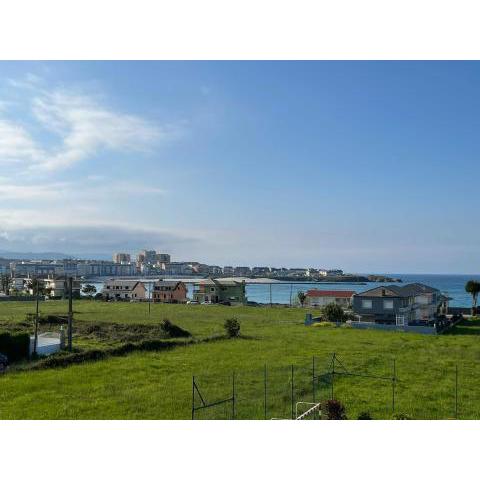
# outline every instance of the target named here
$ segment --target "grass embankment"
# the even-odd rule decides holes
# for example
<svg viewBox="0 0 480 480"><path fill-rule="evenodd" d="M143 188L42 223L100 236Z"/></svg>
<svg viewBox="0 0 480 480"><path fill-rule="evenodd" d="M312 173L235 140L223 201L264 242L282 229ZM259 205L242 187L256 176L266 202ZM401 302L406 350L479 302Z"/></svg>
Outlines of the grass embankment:
<svg viewBox="0 0 480 480"><path fill-rule="evenodd" d="M156 324L166 318L192 333L195 340L222 334L225 319L235 315L241 323L244 338L222 342L198 343L158 352L141 352L65 368L11 373L0 379L0 418L161 418L168 419L191 418L192 375L195 374L201 391L208 402L228 397L231 393L232 372L236 372L237 418L264 418L264 365L267 364L267 417L289 417L291 412L291 364L294 364L294 401L312 401L312 357L316 355L316 372L325 372L333 351L350 371L391 377L394 357L398 379L396 386L395 410L405 412L415 418L453 418L455 411L455 366L459 365L457 407L459 418L480 418L480 368L476 367L480 358L479 321L465 322L448 335L432 336L328 327L307 327L303 325L304 311L300 309L208 306L152 305L150 317L146 304L118 304L82 301L75 304L75 317L78 322L97 324L112 322L127 324ZM347 404L347 415L353 419L360 411L369 410L375 418L391 418L392 385L390 381L355 377L335 377L334 395ZM16 323L24 321L26 311L32 311L32 304L4 303L0 305L0 322ZM230 413L231 405L225 404L219 407L197 412L200 418L217 418ZM65 313L66 302L47 302L40 305L43 313ZM316 398L327 398L331 392L331 383L316 384Z"/></svg>

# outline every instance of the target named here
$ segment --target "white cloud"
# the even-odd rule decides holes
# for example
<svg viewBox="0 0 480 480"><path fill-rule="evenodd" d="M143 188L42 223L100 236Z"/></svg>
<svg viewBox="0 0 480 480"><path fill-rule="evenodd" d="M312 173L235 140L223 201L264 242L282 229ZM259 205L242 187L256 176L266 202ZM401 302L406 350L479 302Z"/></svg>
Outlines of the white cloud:
<svg viewBox="0 0 480 480"><path fill-rule="evenodd" d="M168 134L165 129L155 126L140 117L112 111L97 104L91 98L62 92L54 92L35 97L33 101L33 111L36 118L42 126L54 132L60 136L62 142L60 148L46 159L41 166L47 169L54 169L67 167L90 156L103 149L115 151L143 151L159 140L166 138Z"/></svg>
<svg viewBox="0 0 480 480"><path fill-rule="evenodd" d="M44 157L43 151L34 141L26 129L21 126L0 118L0 164L19 163L34 163L42 161Z"/></svg>
<svg viewBox="0 0 480 480"><path fill-rule="evenodd" d="M40 201L49 202L63 198L68 199L72 202L85 205L91 203L98 205L98 202L102 200L108 201L116 197L124 197L130 194L134 195L140 192L142 196L148 195L150 196L163 195L167 192L161 188L133 182L117 181L110 181L99 188L97 184L91 185L92 180L84 181L52 182L40 184L15 184L9 181L5 178L0 177L0 198L5 201L8 200L17 200L16 207L23 206L17 202L25 201L27 205L29 200L34 199ZM51 203L51 207L58 212L62 209L61 205Z"/></svg>
<svg viewBox="0 0 480 480"><path fill-rule="evenodd" d="M136 152L145 153L161 142L178 135L180 129L172 125L157 125L139 116L117 111L102 104L95 97L66 90L55 90L49 91L39 87L40 79L30 75L25 81L9 80L10 85L23 90L27 98L28 107L34 121L34 132L44 129L54 134L55 141L47 145L35 139L26 127L15 124L4 115L0 119L0 165L10 163L19 163L31 170L57 171L87 159L103 151L120 152Z"/></svg>
<svg viewBox="0 0 480 480"><path fill-rule="evenodd" d="M53 200L59 197L59 191L64 191L68 185L68 183L60 183L41 185L22 185L6 184L0 182L0 196L3 201L9 200L28 201L33 199L38 200Z"/></svg>

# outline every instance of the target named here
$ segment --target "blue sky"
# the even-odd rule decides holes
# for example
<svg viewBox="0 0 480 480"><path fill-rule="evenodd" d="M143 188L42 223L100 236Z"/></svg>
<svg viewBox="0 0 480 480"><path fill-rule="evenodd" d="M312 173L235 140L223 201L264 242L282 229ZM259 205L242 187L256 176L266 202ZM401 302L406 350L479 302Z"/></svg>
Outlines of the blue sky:
<svg viewBox="0 0 480 480"><path fill-rule="evenodd" d="M0 62L0 250L27 251L58 251L85 255L152 248L168 251L178 260L196 260L214 264L337 267L354 272L411 272L478 273L480 264L480 228L478 221L480 165L480 92L480 63L474 62L294 62Z"/></svg>

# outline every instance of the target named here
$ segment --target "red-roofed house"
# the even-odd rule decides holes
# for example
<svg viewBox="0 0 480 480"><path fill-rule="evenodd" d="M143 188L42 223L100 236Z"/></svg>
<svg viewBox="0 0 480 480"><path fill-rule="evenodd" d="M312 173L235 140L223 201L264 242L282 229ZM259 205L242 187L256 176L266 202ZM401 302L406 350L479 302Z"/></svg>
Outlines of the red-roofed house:
<svg viewBox="0 0 480 480"><path fill-rule="evenodd" d="M351 307L352 297L356 292L355 291L339 290L321 290L313 289L307 291L306 296L305 305L311 307L322 307L330 303L334 303L345 308Z"/></svg>

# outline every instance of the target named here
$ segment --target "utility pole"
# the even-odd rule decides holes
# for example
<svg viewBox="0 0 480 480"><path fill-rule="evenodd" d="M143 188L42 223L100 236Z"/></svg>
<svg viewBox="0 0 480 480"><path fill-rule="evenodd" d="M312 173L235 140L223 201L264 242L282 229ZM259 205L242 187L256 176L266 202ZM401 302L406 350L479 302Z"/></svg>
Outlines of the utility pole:
<svg viewBox="0 0 480 480"><path fill-rule="evenodd" d="M37 278L36 280L36 310L35 323L34 342L33 353L35 354L37 353L38 339L38 333L39 313L39 283Z"/></svg>
<svg viewBox="0 0 480 480"><path fill-rule="evenodd" d="M148 281L148 314L150 318L151 308L151 302L152 286L150 281Z"/></svg>
<svg viewBox="0 0 480 480"><path fill-rule="evenodd" d="M68 293L69 297L68 312L68 350L72 352L72 341L73 319L73 278L69 276L68 283Z"/></svg>

